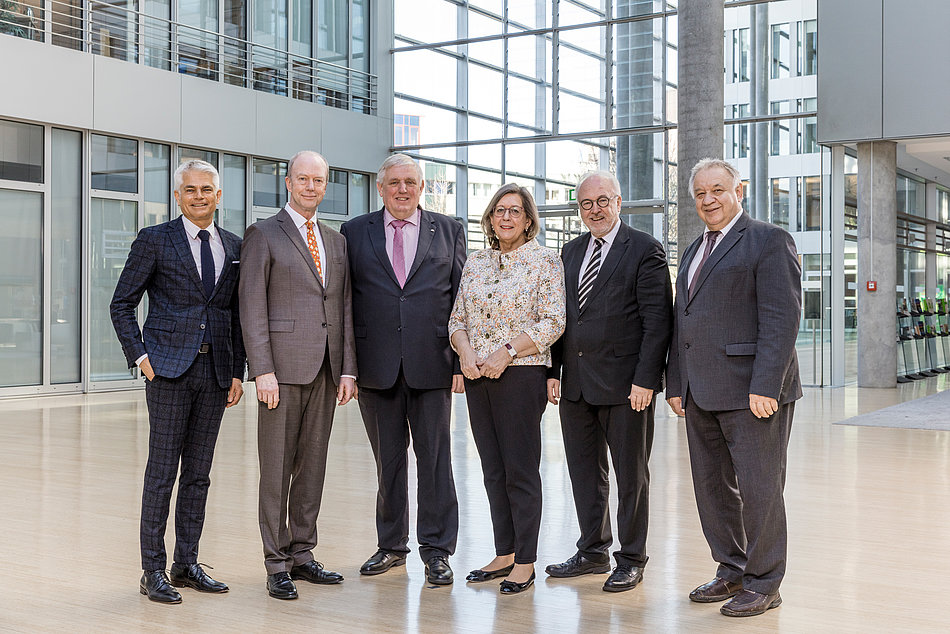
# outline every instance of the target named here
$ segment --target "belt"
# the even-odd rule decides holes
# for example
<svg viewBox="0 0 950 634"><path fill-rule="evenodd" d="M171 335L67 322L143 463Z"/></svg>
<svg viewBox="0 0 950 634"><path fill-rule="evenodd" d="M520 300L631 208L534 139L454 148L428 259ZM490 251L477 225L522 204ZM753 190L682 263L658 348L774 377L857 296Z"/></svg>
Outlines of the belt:
<svg viewBox="0 0 950 634"><path fill-rule="evenodd" d="M211 350L211 344L206 342L201 344L200 345L198 352L200 354L205 354L210 352Z"/></svg>

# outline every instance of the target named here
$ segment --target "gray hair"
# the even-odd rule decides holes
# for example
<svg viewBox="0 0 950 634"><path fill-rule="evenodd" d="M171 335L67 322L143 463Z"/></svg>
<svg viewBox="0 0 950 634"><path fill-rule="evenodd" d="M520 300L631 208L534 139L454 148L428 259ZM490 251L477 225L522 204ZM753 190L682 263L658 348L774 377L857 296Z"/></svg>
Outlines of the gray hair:
<svg viewBox="0 0 950 634"><path fill-rule="evenodd" d="M326 159L322 155L315 151L309 150L301 150L294 154L289 160L287 165L286 176L290 177L292 173L294 164L297 160L305 155L310 155L320 160L325 166L327 173L327 177L329 177L329 165Z"/></svg>
<svg viewBox="0 0 950 634"><path fill-rule="evenodd" d="M595 177L607 180L612 183L618 196L621 192L620 183L616 175L611 172L604 170L596 170L594 171L589 171L582 175L577 184L575 192L579 192L583 184L588 180Z"/></svg>
<svg viewBox="0 0 950 634"><path fill-rule="evenodd" d="M732 176L733 180L733 189L738 188L741 184L741 174L732 164L722 159L712 158L704 158L697 162L691 170L688 184L690 196L695 199L694 190L694 181L697 174L704 170L714 168L719 168L724 170Z"/></svg>
<svg viewBox="0 0 950 634"><path fill-rule="evenodd" d="M424 176L422 170L417 161L405 154L399 153L390 156L384 160L377 171L376 184L380 185L384 183L386 173L389 168L397 166L410 165L414 167L417 173L420 185L424 180Z"/></svg>
<svg viewBox="0 0 950 634"><path fill-rule="evenodd" d="M521 199L525 214L530 223L526 230L526 239L531 240L540 233L540 219L536 204L529 190L515 183L508 183L499 188L492 197L483 214L481 221L481 227L489 242L491 248L498 249L500 245L491 223L492 214L499 201L507 194L517 194Z"/></svg>
<svg viewBox="0 0 950 634"><path fill-rule="evenodd" d="M174 180L175 190L180 190L183 183L183 173L193 171L207 173L212 175L213 180L213 184L216 190L220 190L220 177L216 168L211 164L205 161L198 159L190 159L181 163L175 171L173 176Z"/></svg>

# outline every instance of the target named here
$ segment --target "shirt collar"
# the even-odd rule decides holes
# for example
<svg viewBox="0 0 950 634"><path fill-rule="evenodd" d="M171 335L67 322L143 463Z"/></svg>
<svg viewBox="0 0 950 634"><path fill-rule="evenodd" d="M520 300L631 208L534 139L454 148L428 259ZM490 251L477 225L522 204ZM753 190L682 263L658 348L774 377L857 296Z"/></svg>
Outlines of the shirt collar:
<svg viewBox="0 0 950 634"><path fill-rule="evenodd" d="M413 214L404 220L413 225L419 225L420 211L419 207L417 207ZM388 208L384 208L384 225L387 226L391 224L396 218L389 212Z"/></svg>
<svg viewBox="0 0 950 634"><path fill-rule="evenodd" d="M304 226L307 221L309 220L292 208L291 204L288 201L285 205L286 210L290 216L295 226L298 230ZM314 223L314 226L317 227L317 209L311 219Z"/></svg>
<svg viewBox="0 0 950 634"><path fill-rule="evenodd" d="M183 222L184 228L187 234L190 239L198 239L198 234L201 228L187 218L186 216L182 215L181 217ZM210 235L210 240L214 241L218 239L218 234L214 223L212 223L207 229Z"/></svg>

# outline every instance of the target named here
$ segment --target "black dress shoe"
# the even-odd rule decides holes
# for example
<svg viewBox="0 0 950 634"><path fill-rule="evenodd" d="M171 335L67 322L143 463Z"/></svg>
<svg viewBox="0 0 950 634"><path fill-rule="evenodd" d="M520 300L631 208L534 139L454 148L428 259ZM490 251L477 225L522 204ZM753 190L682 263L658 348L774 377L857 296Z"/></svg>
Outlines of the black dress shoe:
<svg viewBox="0 0 950 634"><path fill-rule="evenodd" d="M609 561L601 563L592 561L581 554L577 553L566 561L562 563L549 565L545 568L545 572L552 577L562 578L573 577L585 574L590 574L605 573L610 571L610 566Z"/></svg>
<svg viewBox="0 0 950 634"><path fill-rule="evenodd" d="M170 576L171 584L177 587L189 587L201 592L216 593L227 593L229 589L227 585L212 578L204 571L201 564L184 564L174 563L171 568L171 574Z"/></svg>
<svg viewBox="0 0 950 634"><path fill-rule="evenodd" d="M782 602L780 595L777 591L773 594L764 594L745 589L741 589L736 596L720 608L720 612L724 615L734 617L755 616L763 613L770 609L778 607Z"/></svg>
<svg viewBox="0 0 950 634"><path fill-rule="evenodd" d="M502 581L500 585L500 592L503 594L515 594L523 592L533 585L535 580L535 574L533 571L530 577L525 583L518 583L506 580Z"/></svg>
<svg viewBox="0 0 950 634"><path fill-rule="evenodd" d="M182 598L179 592L170 584L168 579L164 570L153 570L144 572L140 582L140 593L147 596L149 600L161 603L174 604L181 603Z"/></svg>
<svg viewBox="0 0 950 634"><path fill-rule="evenodd" d="M604 584L603 590L609 592L620 592L633 589L642 581L643 575L643 568L638 566L618 565Z"/></svg>
<svg viewBox="0 0 950 634"><path fill-rule="evenodd" d="M715 577L714 579L694 589L689 595L689 599L694 602L705 603L720 602L736 595L742 588L742 584L727 581L719 577Z"/></svg>
<svg viewBox="0 0 950 634"><path fill-rule="evenodd" d="M267 576L267 589L270 596L278 599L287 600L298 599L297 589L288 572L279 572Z"/></svg>
<svg viewBox="0 0 950 634"><path fill-rule="evenodd" d="M504 568L488 571L480 569L474 570L467 575L466 580L470 582L482 582L495 579L501 577L506 577L513 569L513 564Z"/></svg>
<svg viewBox="0 0 950 634"><path fill-rule="evenodd" d="M453 583L454 579L454 573L449 565L447 556L433 556L424 564L428 582L437 585L449 585Z"/></svg>
<svg viewBox="0 0 950 634"><path fill-rule="evenodd" d="M360 575L375 575L383 573L393 567L405 565L406 557L405 555L379 549L360 567Z"/></svg>
<svg viewBox="0 0 950 634"><path fill-rule="evenodd" d="M311 583L328 585L341 583L344 579L342 575L336 572L325 570L323 564L316 561L312 560L307 563L295 566L291 569L290 574L291 579L296 580L300 579L305 580Z"/></svg>

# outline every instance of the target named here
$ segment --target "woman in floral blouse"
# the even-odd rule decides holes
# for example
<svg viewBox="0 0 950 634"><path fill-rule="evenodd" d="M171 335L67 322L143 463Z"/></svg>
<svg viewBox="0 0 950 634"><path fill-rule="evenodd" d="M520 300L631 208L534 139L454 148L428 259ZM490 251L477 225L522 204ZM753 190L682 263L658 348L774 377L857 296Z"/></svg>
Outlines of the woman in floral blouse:
<svg viewBox="0 0 950 634"><path fill-rule="evenodd" d="M479 582L502 577L501 592L507 594L522 592L533 584L542 501L540 473L541 442L540 421L546 402L546 368L551 366L550 347L563 333L565 322L565 297L563 267L558 254L535 241L540 229L537 208L528 189L509 183L497 191L482 216L481 225L492 247L471 254L466 263L448 328L454 350L459 353L473 435L479 452L492 518L496 556L489 564L468 574L468 581Z"/></svg>

